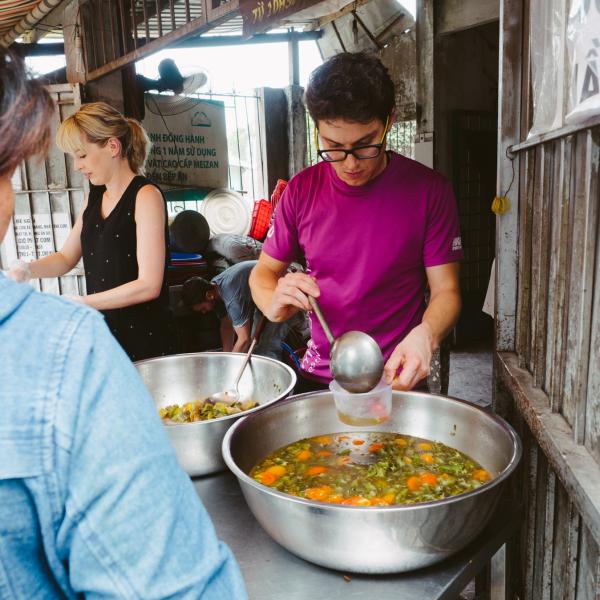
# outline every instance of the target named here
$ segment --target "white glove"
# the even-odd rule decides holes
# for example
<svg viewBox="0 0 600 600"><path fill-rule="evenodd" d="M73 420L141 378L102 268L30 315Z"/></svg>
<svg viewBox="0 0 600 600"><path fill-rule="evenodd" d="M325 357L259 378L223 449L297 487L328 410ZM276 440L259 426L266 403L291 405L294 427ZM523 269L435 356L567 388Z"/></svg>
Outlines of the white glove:
<svg viewBox="0 0 600 600"><path fill-rule="evenodd" d="M84 295L82 296L74 294L63 294L61 297L64 299L74 303L81 304L86 304Z"/></svg>
<svg viewBox="0 0 600 600"><path fill-rule="evenodd" d="M30 268L28 263L24 261L19 259L12 263L8 272L7 271L7 276L15 281L19 283L25 283L31 280L32 276Z"/></svg>

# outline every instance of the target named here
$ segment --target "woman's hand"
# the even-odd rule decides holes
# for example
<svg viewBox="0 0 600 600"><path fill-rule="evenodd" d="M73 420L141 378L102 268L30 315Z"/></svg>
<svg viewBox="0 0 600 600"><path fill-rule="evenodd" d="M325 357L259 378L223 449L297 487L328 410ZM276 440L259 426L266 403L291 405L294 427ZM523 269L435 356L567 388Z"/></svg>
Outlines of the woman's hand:
<svg viewBox="0 0 600 600"><path fill-rule="evenodd" d="M396 347L384 367L384 380L396 390L410 390L429 374L434 347L432 334L427 324L423 323L413 329Z"/></svg>
<svg viewBox="0 0 600 600"><path fill-rule="evenodd" d="M321 293L315 279L311 276L304 273L294 272L296 273L288 273L278 280L269 305L266 312L267 318L274 322L280 322L285 321L300 310L307 311L312 310L308 300L308 295L318 298Z"/></svg>
<svg viewBox="0 0 600 600"><path fill-rule="evenodd" d="M25 283L31 280L32 276L30 268L28 263L24 261L20 260L16 260L10 267L9 271L8 271L6 276L18 283Z"/></svg>

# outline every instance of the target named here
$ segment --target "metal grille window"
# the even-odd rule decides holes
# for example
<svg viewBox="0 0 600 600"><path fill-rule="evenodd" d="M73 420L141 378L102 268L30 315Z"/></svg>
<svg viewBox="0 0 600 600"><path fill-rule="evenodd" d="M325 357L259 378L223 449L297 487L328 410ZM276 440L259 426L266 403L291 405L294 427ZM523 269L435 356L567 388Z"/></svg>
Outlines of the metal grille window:
<svg viewBox="0 0 600 600"><path fill-rule="evenodd" d="M242 194L244 198L251 202L264 196L263 169L263 159L258 142L260 135L258 114L260 98L255 94L243 94L234 92L220 92L211 91L204 93L187 94L188 97L197 99L222 102L224 106L228 155L228 187ZM170 206L170 212L176 212L183 209L199 210L198 200L186 200L183 204L179 202L175 205Z"/></svg>
<svg viewBox="0 0 600 600"><path fill-rule="evenodd" d="M406 121L395 122L391 127L387 137L387 148L407 157L414 159L415 150L416 120L410 120Z"/></svg>

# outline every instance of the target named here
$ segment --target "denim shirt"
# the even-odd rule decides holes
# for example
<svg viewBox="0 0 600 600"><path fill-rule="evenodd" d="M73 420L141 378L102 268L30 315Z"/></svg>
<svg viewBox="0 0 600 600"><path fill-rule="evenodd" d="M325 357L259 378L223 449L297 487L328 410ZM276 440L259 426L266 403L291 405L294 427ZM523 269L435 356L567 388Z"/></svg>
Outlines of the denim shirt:
<svg viewBox="0 0 600 600"><path fill-rule="evenodd" d="M136 371L96 311L33 291L30 286L13 283L0 274L0 599L109 598L150 600L156 598L235 600L247 598L240 572L229 548L219 541L187 475L180 469L153 404Z"/></svg>

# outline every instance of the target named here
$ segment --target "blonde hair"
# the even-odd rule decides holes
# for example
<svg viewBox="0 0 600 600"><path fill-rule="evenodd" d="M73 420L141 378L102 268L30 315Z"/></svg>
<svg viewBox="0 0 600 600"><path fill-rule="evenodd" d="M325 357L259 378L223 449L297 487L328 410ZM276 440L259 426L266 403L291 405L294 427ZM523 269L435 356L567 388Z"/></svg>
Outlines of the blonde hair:
<svg viewBox="0 0 600 600"><path fill-rule="evenodd" d="M57 132L56 139L57 145L65 152L72 154L83 150L84 141L104 146L108 143L110 138L117 138L121 144L121 157L126 158L132 171L137 174L143 174L145 164L151 145L145 130L137 120L125 117L118 111L108 104L103 102L97 102L84 105L75 113L62 122Z"/></svg>

